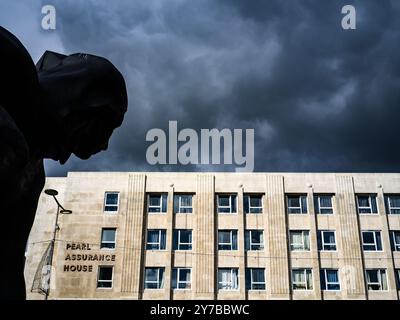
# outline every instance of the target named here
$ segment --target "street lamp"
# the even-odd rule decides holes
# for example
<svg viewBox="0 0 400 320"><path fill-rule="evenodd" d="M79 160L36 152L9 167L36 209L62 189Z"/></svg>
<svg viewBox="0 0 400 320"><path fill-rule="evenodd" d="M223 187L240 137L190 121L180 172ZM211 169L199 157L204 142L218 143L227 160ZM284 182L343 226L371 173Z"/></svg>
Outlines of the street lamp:
<svg viewBox="0 0 400 320"><path fill-rule="evenodd" d="M70 210L65 209L62 205L61 205L56 197L58 195L58 191L54 189L47 189L43 192L47 195L52 196L55 201L57 205L57 210L54 228L53 232L53 236L51 242L50 259L48 279L48 287L45 291L45 300L47 300L49 295L50 290L50 286L51 268L53 261L53 257L57 232L60 229L58 224L58 220L59 214L70 214L73 212Z"/></svg>

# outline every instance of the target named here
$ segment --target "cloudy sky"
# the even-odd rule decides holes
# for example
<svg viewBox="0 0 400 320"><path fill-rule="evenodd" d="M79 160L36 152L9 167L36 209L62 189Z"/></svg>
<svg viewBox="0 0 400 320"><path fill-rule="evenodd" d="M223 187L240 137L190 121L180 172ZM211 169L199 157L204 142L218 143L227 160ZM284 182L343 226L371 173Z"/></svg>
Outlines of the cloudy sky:
<svg viewBox="0 0 400 320"><path fill-rule="evenodd" d="M351 171L400 172L400 125L400 0L355 0L339 1L303 0L284 1L280 0L249 1L243 0L154 0L89 0L85 1L73 0L0 0L0 24L15 34L25 44L35 63L46 49L68 54L79 52L90 53L106 57L117 66L125 77L129 99L129 109L122 126L113 133L108 150L85 161L72 157L63 167L52 161L46 160L47 175L63 175L69 170L133 171L152 170L169 171L198 170L233 171L232 166L150 166L146 161L146 150L150 143L145 141L146 132L152 128L168 128L168 120L177 120L179 129L221 128L255 128L255 171ZM53 4L57 11L57 29L52 31L41 30L41 6L45 4ZM346 4L353 4L357 11L357 30L343 30L341 26L341 8Z"/></svg>

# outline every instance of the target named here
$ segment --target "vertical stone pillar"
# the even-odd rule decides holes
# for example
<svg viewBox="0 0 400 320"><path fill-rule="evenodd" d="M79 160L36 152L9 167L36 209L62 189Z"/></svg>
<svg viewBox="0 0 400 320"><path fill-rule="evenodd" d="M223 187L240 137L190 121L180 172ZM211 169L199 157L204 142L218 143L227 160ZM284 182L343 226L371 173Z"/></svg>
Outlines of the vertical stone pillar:
<svg viewBox="0 0 400 320"><path fill-rule="evenodd" d="M145 174L129 174L128 181L128 199L125 226L125 231L122 268L122 277L121 290L122 296L129 297L135 299L140 299L141 297L142 278L143 272L142 268L143 258L143 251L145 247L143 243L143 228L145 209L145 190L146 178Z"/></svg>
<svg viewBox="0 0 400 320"><path fill-rule="evenodd" d="M345 299L365 299L366 295L365 288L363 259L362 261L361 243L357 209L356 207L353 180L351 176L336 175L336 204L339 221L339 227L337 232L340 243L337 244L342 248L338 250L340 261L340 279Z"/></svg>
<svg viewBox="0 0 400 320"><path fill-rule="evenodd" d="M243 205L243 187L244 186L240 185L238 190L237 205L237 216L238 222L237 220L238 230L238 242L239 264L239 281L240 299L246 299L245 273L246 259L245 243L244 241L245 237L244 232L245 234L245 217Z"/></svg>
<svg viewBox="0 0 400 320"><path fill-rule="evenodd" d="M214 176L210 174L199 174L197 177L197 183L195 215L195 228L196 232L195 247L194 280L193 299L215 299L215 274L216 276L215 263L216 256L215 247L215 215Z"/></svg>
<svg viewBox="0 0 400 320"><path fill-rule="evenodd" d="M393 253L390 242L390 230L389 225L388 216L386 212L384 196L384 191L382 185L378 184L377 186L378 190L377 195L377 200L378 212L380 216L382 228L381 232L382 242L383 247L385 256L385 260L388 261L387 266L387 278L389 290L393 291L393 298L399 300L399 292L397 289L397 285L395 275L395 263Z"/></svg>
<svg viewBox="0 0 400 320"><path fill-rule="evenodd" d="M320 263L318 247L317 240L317 231L318 233L317 224L317 216L315 212L314 203L314 195L312 185L309 185L308 188L307 199L308 197L308 212L310 219L310 235L311 253L313 274L314 280L313 278L315 298L320 301L322 297L321 293L320 274L320 267L321 267Z"/></svg>
<svg viewBox="0 0 400 320"><path fill-rule="evenodd" d="M288 256L287 221L286 217L285 198L283 176L266 175L266 200L267 206L264 214L267 222L265 230L268 247L266 254L268 256L267 263L267 291L272 299L290 299L290 293L289 271Z"/></svg>
<svg viewBox="0 0 400 320"><path fill-rule="evenodd" d="M172 184L168 193L167 214L167 219L166 242L166 246L167 256L166 263L165 267L164 280L165 300L171 300L171 288L172 266L174 257L173 250L173 223L174 219L173 206L174 186Z"/></svg>

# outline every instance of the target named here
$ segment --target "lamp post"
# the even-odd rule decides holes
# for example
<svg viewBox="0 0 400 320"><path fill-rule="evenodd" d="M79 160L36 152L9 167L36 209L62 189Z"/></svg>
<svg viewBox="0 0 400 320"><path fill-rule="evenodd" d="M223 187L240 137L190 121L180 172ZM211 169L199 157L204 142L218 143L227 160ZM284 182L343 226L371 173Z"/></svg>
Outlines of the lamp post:
<svg viewBox="0 0 400 320"><path fill-rule="evenodd" d="M57 210L55 222L54 226L53 235L51 242L50 259L49 272L48 276L49 278L48 287L45 291L45 300L47 300L50 292L50 287L51 269L53 262L53 257L54 251L57 232L60 228L59 229L58 220L59 214L70 214L73 212L70 210L65 209L62 205L61 205L56 197L58 195L58 191L54 189L47 189L43 192L47 195L52 196L55 201L57 205Z"/></svg>

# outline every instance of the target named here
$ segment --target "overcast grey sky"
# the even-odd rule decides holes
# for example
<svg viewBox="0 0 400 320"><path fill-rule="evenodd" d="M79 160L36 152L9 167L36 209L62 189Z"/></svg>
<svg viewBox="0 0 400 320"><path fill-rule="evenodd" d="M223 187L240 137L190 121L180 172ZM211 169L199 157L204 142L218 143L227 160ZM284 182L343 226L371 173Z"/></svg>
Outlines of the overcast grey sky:
<svg viewBox="0 0 400 320"><path fill-rule="evenodd" d="M163 166L155 167L147 164L145 154L150 143L145 141L146 132L152 128L167 128L169 120L177 120L179 128L255 128L255 171L400 171L399 127L400 109L400 1L379 0L343 1L299 0L286 1L206 0L193 1L175 0L162 1L106 0L55 0L51 1L27 0L0 0L0 24L15 34L24 44L36 62L46 49L68 54L79 52L90 53L106 57L120 69L127 83L129 106L123 125L114 132L108 150L85 161L72 157L63 167L52 161L46 161L47 175L64 175L68 170L115 171L164 170L169 171L194 170L233 170L231 166ZM53 31L40 30L41 8L45 4L53 4L57 10L57 29ZM357 29L344 31L341 27L341 7L346 4L353 4L357 11Z"/></svg>

